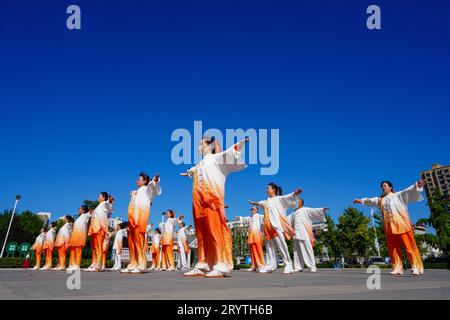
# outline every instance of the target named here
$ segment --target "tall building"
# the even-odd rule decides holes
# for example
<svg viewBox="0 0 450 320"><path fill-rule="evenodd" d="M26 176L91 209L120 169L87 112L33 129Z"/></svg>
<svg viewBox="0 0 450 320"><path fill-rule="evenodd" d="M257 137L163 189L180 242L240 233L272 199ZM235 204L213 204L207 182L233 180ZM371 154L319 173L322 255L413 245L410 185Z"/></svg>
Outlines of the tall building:
<svg viewBox="0 0 450 320"><path fill-rule="evenodd" d="M433 164L431 170L421 172L421 176L426 182L425 189L426 195L428 200L435 195L436 191L440 191L443 195L450 199L450 166L445 166L438 164Z"/></svg>

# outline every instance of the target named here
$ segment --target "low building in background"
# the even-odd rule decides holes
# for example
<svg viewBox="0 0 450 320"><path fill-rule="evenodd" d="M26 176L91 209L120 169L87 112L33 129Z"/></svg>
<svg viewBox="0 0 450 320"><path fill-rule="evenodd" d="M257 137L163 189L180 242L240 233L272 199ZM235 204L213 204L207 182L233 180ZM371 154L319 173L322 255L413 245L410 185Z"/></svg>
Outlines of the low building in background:
<svg viewBox="0 0 450 320"><path fill-rule="evenodd" d="M49 212L37 212L36 215L37 216L43 221L44 226L48 226L49 223L51 218L51 213Z"/></svg>

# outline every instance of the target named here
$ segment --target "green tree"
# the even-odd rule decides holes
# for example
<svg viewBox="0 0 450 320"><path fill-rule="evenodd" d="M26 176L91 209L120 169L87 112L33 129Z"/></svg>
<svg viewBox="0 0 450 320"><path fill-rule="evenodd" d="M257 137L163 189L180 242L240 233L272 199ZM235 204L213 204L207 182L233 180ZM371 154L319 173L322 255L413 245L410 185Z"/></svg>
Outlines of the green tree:
<svg viewBox="0 0 450 320"><path fill-rule="evenodd" d="M342 248L340 243L338 239L338 234L336 226L332 218L326 213L326 221L327 227L323 231L321 236L322 244L327 248L329 257L332 257L335 261L341 258L342 252Z"/></svg>
<svg viewBox="0 0 450 320"><path fill-rule="evenodd" d="M44 225L43 221L37 216L30 211L24 211L15 215L12 222L10 231L7 242L15 242L19 243L27 242L33 244L36 237L40 232L40 230ZM0 246L2 246L5 239L12 212L6 209L0 216Z"/></svg>
<svg viewBox="0 0 450 320"><path fill-rule="evenodd" d="M429 218L421 219L417 223L423 223L435 229L436 233L435 235L431 234L426 234L424 239L428 244L441 250L447 259L447 264L450 269L450 202L449 198L442 195L438 190L427 204L430 210L430 214Z"/></svg>
<svg viewBox="0 0 450 320"><path fill-rule="evenodd" d="M96 208L99 204L100 203L96 200L83 200L82 204L88 206L88 208Z"/></svg>
<svg viewBox="0 0 450 320"><path fill-rule="evenodd" d="M342 246L344 252L347 256L358 257L364 257L368 251L374 247L374 242L373 231L369 226L370 219L364 215L364 213L353 207L348 207L339 218L339 222L337 226L338 234L338 239Z"/></svg>

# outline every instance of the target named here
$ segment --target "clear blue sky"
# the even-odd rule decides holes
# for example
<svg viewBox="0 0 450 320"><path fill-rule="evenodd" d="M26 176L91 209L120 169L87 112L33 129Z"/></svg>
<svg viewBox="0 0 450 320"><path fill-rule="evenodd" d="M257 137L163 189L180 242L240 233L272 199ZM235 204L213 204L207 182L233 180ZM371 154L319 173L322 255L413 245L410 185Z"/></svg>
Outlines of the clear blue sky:
<svg viewBox="0 0 450 320"><path fill-rule="evenodd" d="M248 214L247 199L257 200L265 198L265 185L273 180L288 191L301 186L307 206L329 206L334 219L349 205L354 197L378 195L380 180L390 179L398 189L409 186L433 163L450 164L449 132L450 98L450 30L448 23L449 1L375 1L382 9L382 31L369 31L365 25L368 1L244 1L168 1L53 1L2 1L0 13L0 114L2 128L0 138L0 209L12 208L15 194L23 194L19 210L50 211L55 217L74 213L83 199L95 199L99 191L108 191L117 197L115 216L125 216L130 192L134 187L137 174L142 170L161 173L163 195L155 200L151 220L157 223L163 210L171 208L191 219L191 181L177 175L189 167L171 163L171 132L177 128L193 129L193 120L202 120L205 128L280 128L280 170L277 176L259 176L259 165L228 177L226 200L229 218ZM82 28L79 32L66 30L66 7L74 3L82 8ZM413 221L429 214L424 202L409 206Z"/></svg>

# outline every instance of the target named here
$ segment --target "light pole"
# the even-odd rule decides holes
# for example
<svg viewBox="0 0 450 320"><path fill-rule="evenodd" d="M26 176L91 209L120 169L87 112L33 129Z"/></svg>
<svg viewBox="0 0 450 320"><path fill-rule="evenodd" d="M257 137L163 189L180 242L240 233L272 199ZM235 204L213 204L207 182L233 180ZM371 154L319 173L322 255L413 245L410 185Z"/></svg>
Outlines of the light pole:
<svg viewBox="0 0 450 320"><path fill-rule="evenodd" d="M374 214L375 209L372 208L371 210L371 214L373 226L375 238L375 244L378 256L379 258L380 256L380 248L377 236L376 227L375 225Z"/></svg>
<svg viewBox="0 0 450 320"><path fill-rule="evenodd" d="M14 206L12 214L9 225L7 231L5 239L3 245L0 255L0 258L2 258L9 234L12 223L14 217L18 202L21 200L21 196L20 195L16 195L15 203Z"/></svg>

